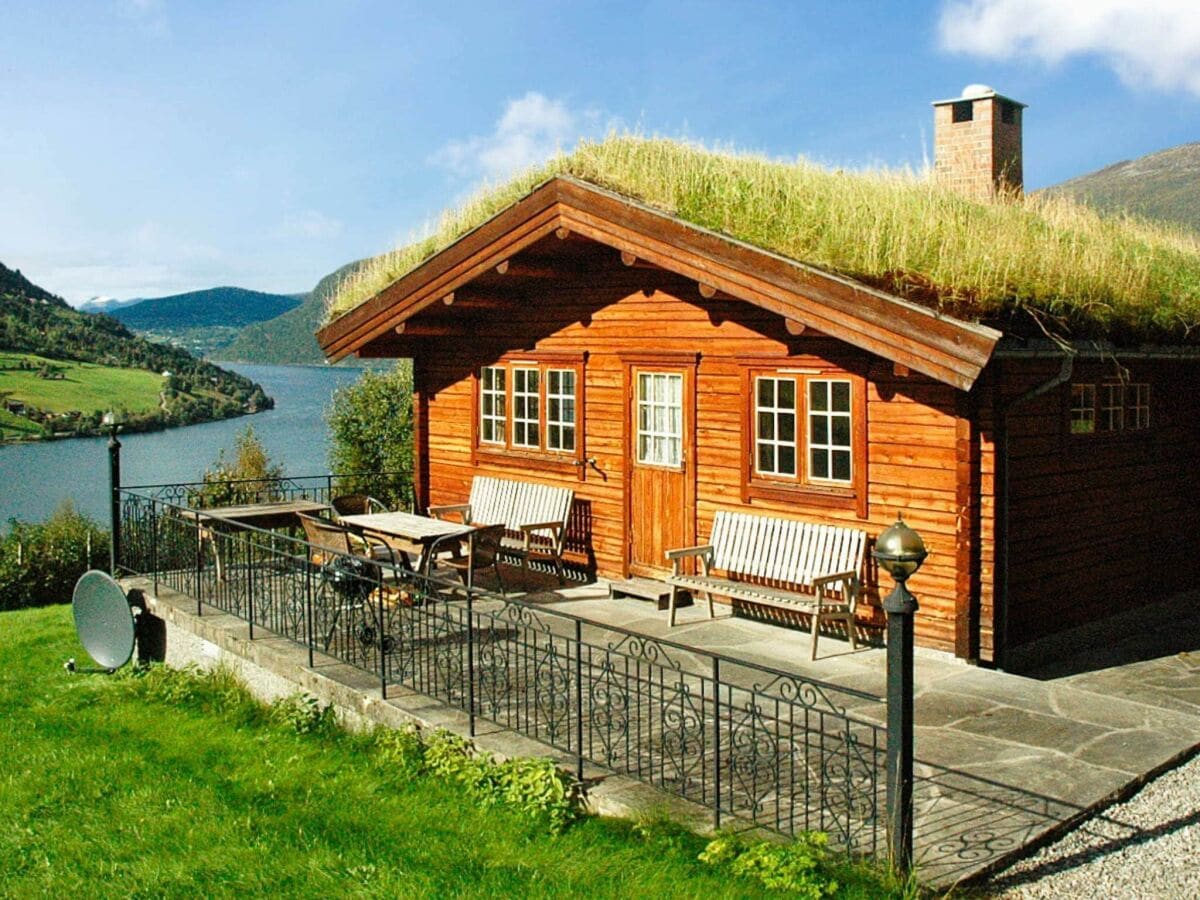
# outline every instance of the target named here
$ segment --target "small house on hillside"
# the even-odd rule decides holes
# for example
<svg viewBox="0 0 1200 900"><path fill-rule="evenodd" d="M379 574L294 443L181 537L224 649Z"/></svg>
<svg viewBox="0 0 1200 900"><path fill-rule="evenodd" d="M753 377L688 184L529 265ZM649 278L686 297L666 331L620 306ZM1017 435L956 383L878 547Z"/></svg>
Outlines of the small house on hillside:
<svg viewBox="0 0 1200 900"><path fill-rule="evenodd" d="M706 538L718 509L760 511L818 522L853 523L876 536L902 511L933 551L911 585L921 601L917 642L967 658L1018 669L1055 635L1195 585L1200 566L1191 544L1200 530L1198 351L1175 333L1160 305L1152 326L1137 320L1137 298L1110 297L1094 271L1078 271L1079 294L1067 297L1009 283L1023 272L1003 260L1002 230L1037 218L1018 201L982 202L924 184L809 171L824 216L784 209L811 186L794 187L791 166L650 141L612 139L559 162L550 177L486 197L442 244L421 249L358 304L338 310L317 336L327 356L413 359L417 499L420 507L464 501L475 474L501 475L572 487L576 498L567 545L567 559L605 577L656 576L667 568L664 551ZM988 90L936 104L937 177L961 191L984 195L1020 188L1022 106ZM906 203L927 203L912 214L911 228L937 231L917 262L829 262L833 254L920 241L909 233L869 234L883 226L903 230ZM955 253L964 271L1000 269L997 293L969 282L946 285ZM860 626L882 625L878 597L891 583L870 570ZM955 230L972 222L996 243L961 241ZM1039 220L1031 226L1049 255L1055 229ZM1028 269L1044 282L1049 261L1026 251ZM863 235L831 247L829 234L838 228ZM1200 255L1176 250L1173 257L1200 272ZM1140 231L1111 240L1151 241ZM1178 299L1183 309L1200 307L1195 297Z"/></svg>

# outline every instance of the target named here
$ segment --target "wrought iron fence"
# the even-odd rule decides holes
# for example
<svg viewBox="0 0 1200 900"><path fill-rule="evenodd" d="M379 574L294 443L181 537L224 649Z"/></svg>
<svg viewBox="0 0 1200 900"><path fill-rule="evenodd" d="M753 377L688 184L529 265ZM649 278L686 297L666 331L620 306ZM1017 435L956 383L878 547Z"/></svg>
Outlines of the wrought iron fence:
<svg viewBox="0 0 1200 900"><path fill-rule="evenodd" d="M851 853L878 856L883 852L885 730L852 709L879 704L874 696L719 655L415 573L406 568L314 547L298 537L244 526L233 530L206 527L204 517L177 501L187 494L161 485L158 491L121 490L121 569L149 577L195 600L197 615L209 606L246 620L252 640L263 629L306 647L310 666L333 659L376 675L383 696L398 685L467 711L473 735L478 717L538 740L575 759L581 779L585 761L633 777L711 808L717 823L735 818L786 834L818 829ZM318 500L328 496L290 485L286 489Z"/></svg>

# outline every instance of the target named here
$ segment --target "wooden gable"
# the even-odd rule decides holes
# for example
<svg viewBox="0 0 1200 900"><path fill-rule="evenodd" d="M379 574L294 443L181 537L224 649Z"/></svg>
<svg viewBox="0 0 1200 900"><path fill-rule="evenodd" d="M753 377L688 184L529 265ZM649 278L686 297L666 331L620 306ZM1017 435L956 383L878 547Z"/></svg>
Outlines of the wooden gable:
<svg viewBox="0 0 1200 900"><path fill-rule="evenodd" d="M392 338L405 332L414 318L438 304L459 316L469 304L456 304L457 294L472 283L505 272L538 276L537 267L518 262L518 255L551 237L579 239L616 250L626 265L649 264L695 281L701 297L728 297L758 306L784 317L794 334L809 328L963 390L971 389L1002 334L994 329L948 317L882 292L698 227L592 185L558 176L467 234L370 299L321 328L316 337L331 361L350 355L403 355ZM430 322L419 328L414 324L407 336L447 334L446 326ZM392 352L379 352L391 342Z"/></svg>

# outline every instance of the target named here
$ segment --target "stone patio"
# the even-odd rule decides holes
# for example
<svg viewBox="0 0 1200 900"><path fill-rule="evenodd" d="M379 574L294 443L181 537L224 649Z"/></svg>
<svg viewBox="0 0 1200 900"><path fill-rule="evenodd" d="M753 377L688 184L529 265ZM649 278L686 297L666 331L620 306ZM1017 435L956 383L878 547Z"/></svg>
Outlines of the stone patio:
<svg viewBox="0 0 1200 900"><path fill-rule="evenodd" d="M918 650L916 665L917 771L915 843L919 876L927 883L942 886L984 876L1138 787L1146 779L1190 755L1200 741L1200 615L1193 612L1197 597L1180 598L1144 616L1145 629L1120 628L1123 640L1109 640L1103 659L1065 656L1035 679L969 666L943 654ZM534 575L524 599L545 609L566 612L603 626L612 626L881 696L885 693L885 652L875 647L851 652L846 642L822 635L819 660L811 661L808 633L728 615L725 607L710 621L704 606L681 608L677 628L667 629L665 614L646 601L609 598L606 582L558 588ZM285 664L294 682L315 693L316 680L295 659L306 655L299 647L263 634L263 640L245 641L245 624L224 614L194 618L194 602L164 590L153 607L177 631L203 631L206 641L275 671ZM379 707L379 689L368 677L344 666L324 668L320 677L342 682L359 695L355 708ZM421 709L421 720L463 725L461 713L434 713L432 701L389 691L388 707ZM638 797L631 805L671 805L666 796L614 779L609 792ZM886 712L882 702L852 698L847 707L854 716L883 724ZM680 813L696 822L703 821L702 809ZM533 742L516 739L525 753ZM146 580L129 582L148 590Z"/></svg>

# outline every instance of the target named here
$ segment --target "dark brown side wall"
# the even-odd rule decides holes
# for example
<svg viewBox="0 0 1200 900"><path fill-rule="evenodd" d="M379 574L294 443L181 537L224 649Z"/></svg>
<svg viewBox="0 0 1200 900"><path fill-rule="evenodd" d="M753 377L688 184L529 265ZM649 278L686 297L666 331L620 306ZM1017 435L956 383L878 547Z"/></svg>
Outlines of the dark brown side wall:
<svg viewBox="0 0 1200 900"><path fill-rule="evenodd" d="M1126 362L1129 381L1151 384L1151 425L1148 429L1074 436L1069 429L1070 383L1102 384L1117 375L1113 363L1077 362L1069 384L1018 407L1009 418L1009 468L1010 484L1008 645L1014 647L1197 587L1200 559L1193 548L1200 530L1200 480L1197 475L1200 440L1200 362ZM1057 373L1057 362L1025 363L1005 359L1001 403Z"/></svg>

